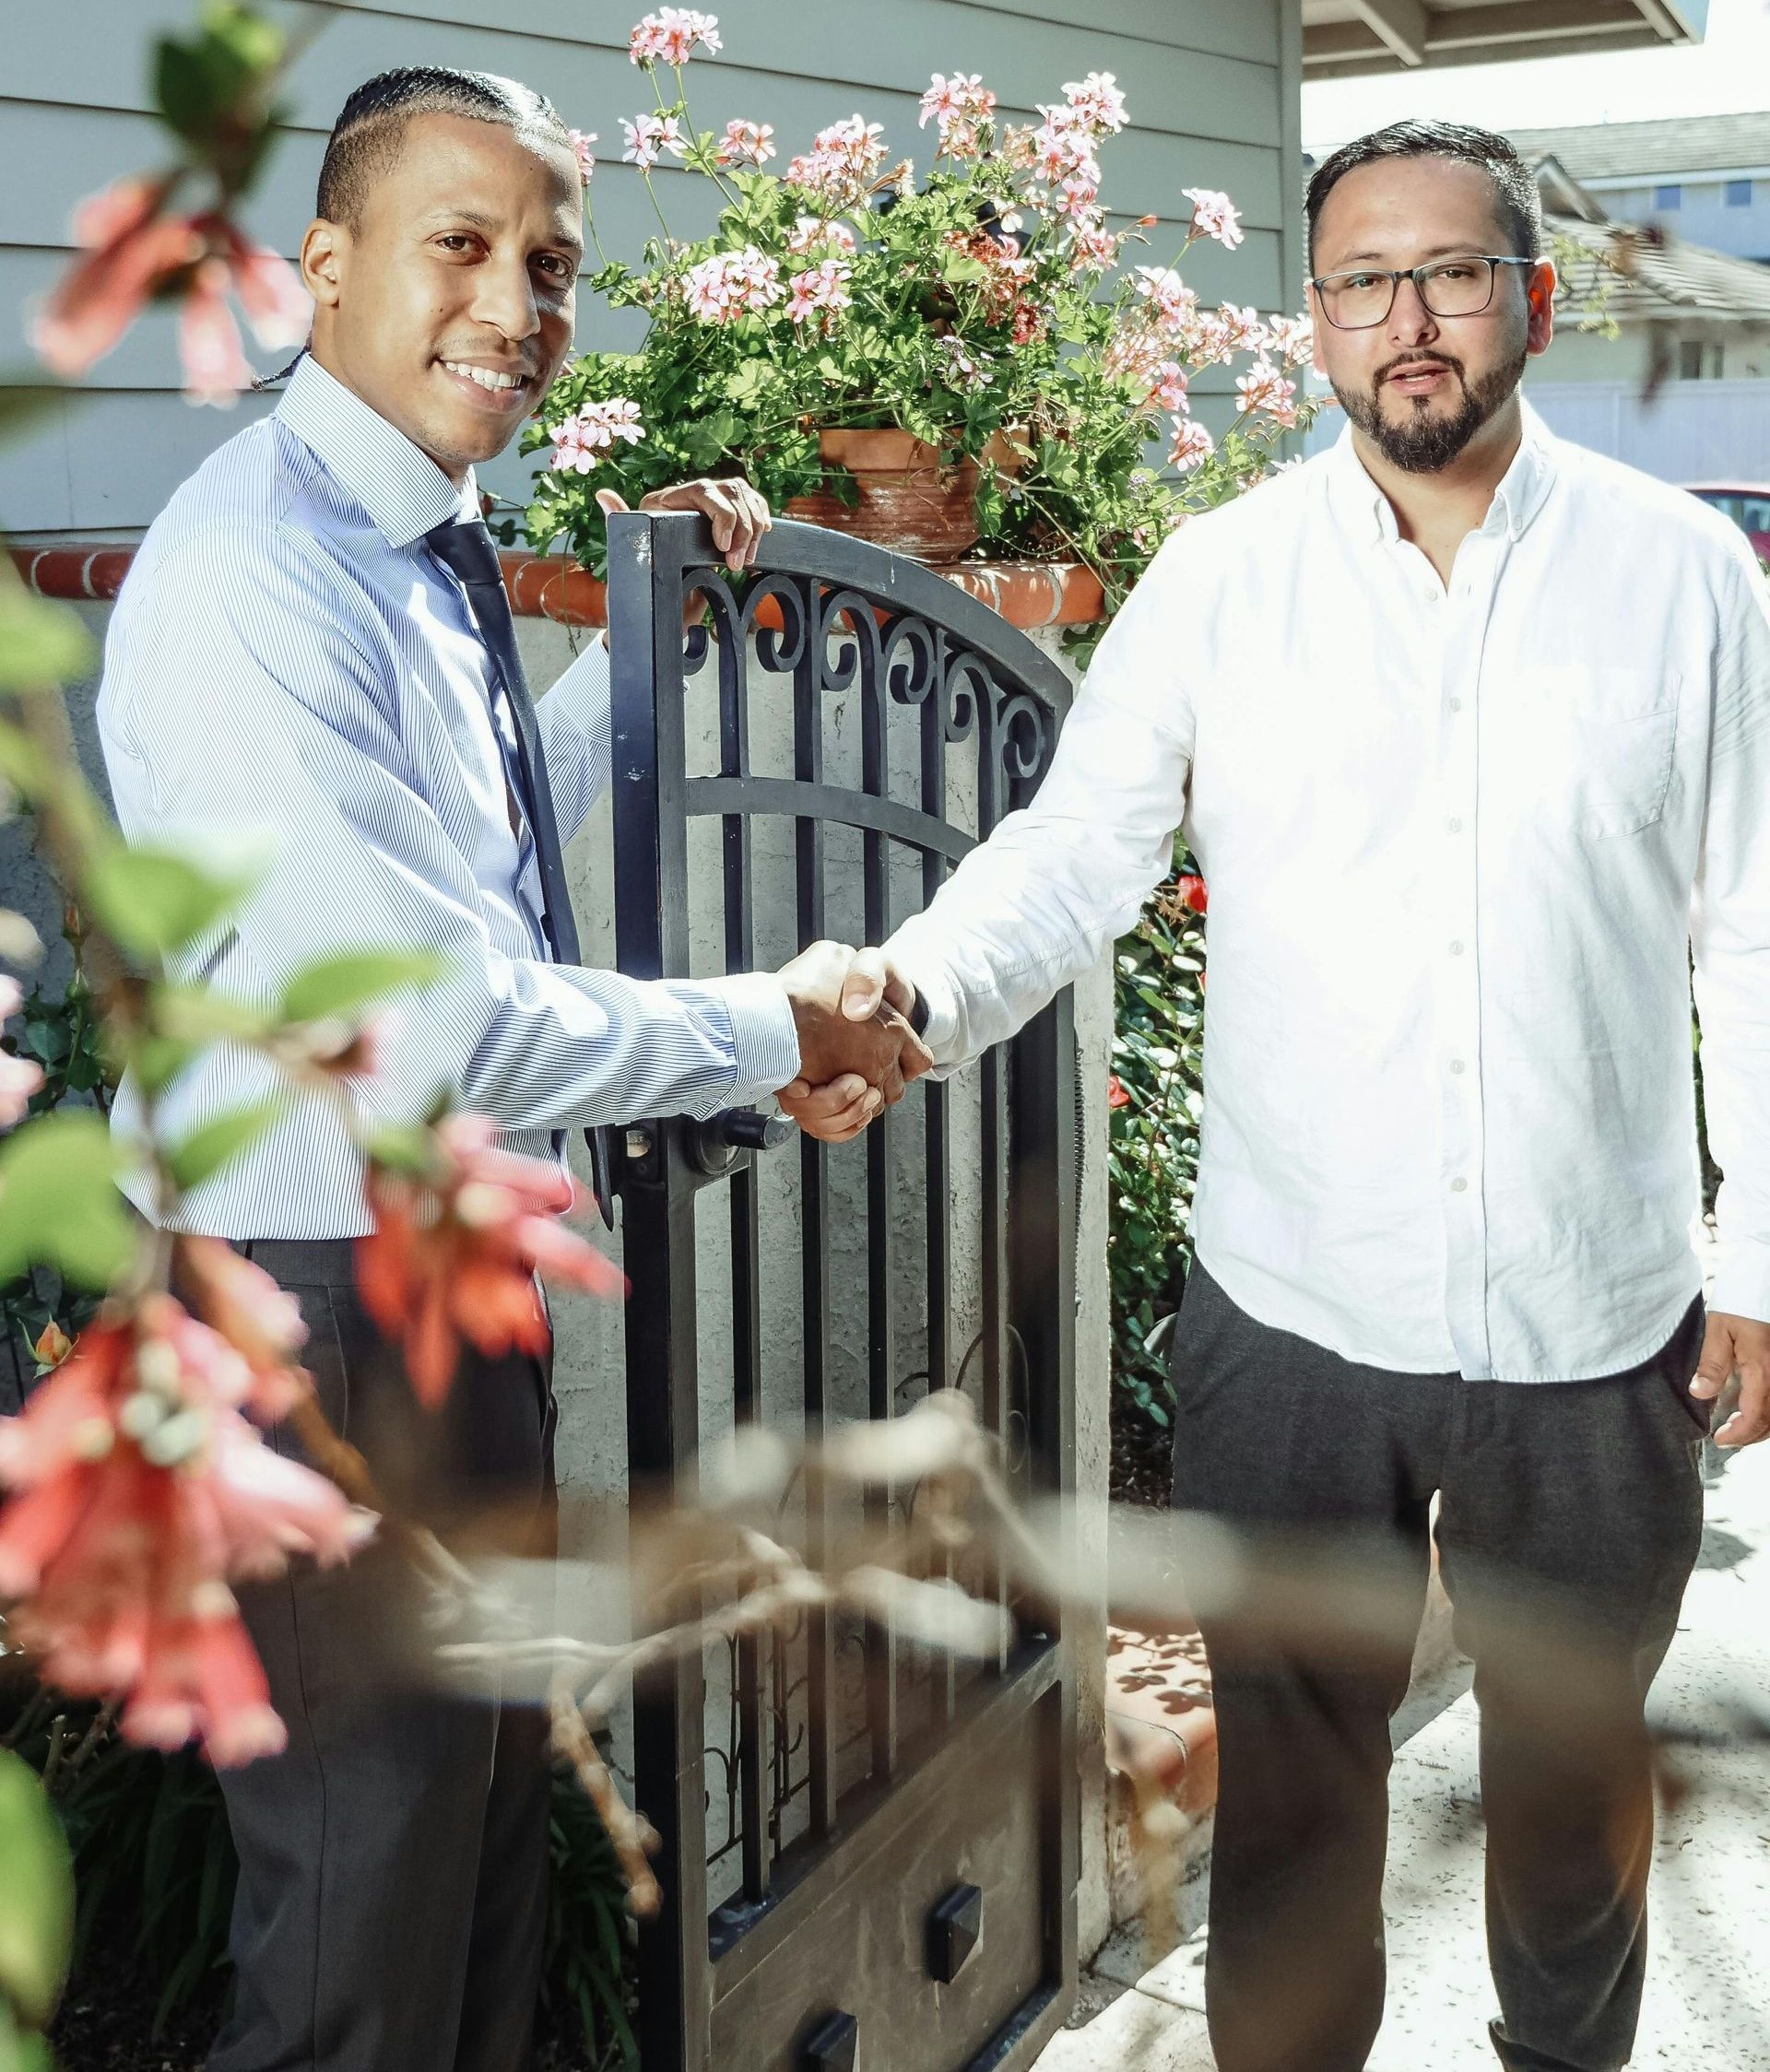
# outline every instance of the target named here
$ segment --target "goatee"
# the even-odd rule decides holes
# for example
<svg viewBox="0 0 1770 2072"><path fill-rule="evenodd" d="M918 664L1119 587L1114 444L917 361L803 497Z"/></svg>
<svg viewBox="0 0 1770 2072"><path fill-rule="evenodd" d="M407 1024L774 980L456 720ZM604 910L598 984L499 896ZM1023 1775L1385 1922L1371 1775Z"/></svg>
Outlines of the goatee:
<svg viewBox="0 0 1770 2072"><path fill-rule="evenodd" d="M1515 356L1471 384L1461 362L1443 353L1417 354L1396 360L1382 370L1368 391L1351 390L1331 384L1350 420L1370 440L1391 465L1410 473L1427 474L1441 470L1454 461L1516 391L1528 361L1528 352L1521 345ZM1398 420L1385 413L1382 403L1383 388L1396 370L1429 359L1448 368L1462 387L1461 406L1445 416L1434 413L1429 397L1409 399L1408 413Z"/></svg>

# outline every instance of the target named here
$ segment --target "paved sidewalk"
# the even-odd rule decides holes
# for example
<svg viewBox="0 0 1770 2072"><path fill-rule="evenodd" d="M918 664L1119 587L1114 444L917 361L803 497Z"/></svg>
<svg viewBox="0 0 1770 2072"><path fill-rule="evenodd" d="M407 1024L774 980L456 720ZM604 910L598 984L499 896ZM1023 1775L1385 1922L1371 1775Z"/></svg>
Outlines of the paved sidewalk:
<svg viewBox="0 0 1770 2072"><path fill-rule="evenodd" d="M1770 2072L1770 1746L1747 1741L1729 1706L1736 1696L1770 1717L1770 1442L1731 1458L1709 1495L1704 1548L1673 1649L1655 1690L1656 1713L1672 1729L1700 1732L1714 1741L1676 1754L1690 1788L1682 1805L1661 1817L1653 1889L1654 1949L1634 2066L1638 2072ZM1405 1743L1394 1769L1389 1883L1389 2011L1367 2072L1496 2072L1484 2028L1493 2009L1481 1928L1481 1842L1473 1700L1463 1694ZM1196 1935L1103 2007L1087 2026L1061 2033L1040 2057L1037 2072L1212 2072L1202 2011L1202 1937ZM1115 1989L1109 1980L1094 1981L1093 2005Z"/></svg>

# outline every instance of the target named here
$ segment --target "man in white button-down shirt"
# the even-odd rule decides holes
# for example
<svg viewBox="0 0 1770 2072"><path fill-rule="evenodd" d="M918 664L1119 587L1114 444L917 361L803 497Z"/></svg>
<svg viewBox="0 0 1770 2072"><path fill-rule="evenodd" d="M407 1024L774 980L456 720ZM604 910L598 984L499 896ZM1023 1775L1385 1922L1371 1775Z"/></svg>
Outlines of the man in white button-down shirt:
<svg viewBox="0 0 1770 2072"><path fill-rule="evenodd" d="M1337 446L1173 536L1107 633L1039 796L964 862L938 899L850 976L851 1003L914 1006L940 1069L951 1070L1020 1025L1132 922L1181 828L1210 882L1210 966L1194 1263L1176 1333L1175 1501L1253 1528L1383 1535L1424 1592L1431 1499L1461 1642L1478 1662L1498 2053L1513 2072L1608 2072L1629 2055L1641 1989L1652 1799L1642 1701L1670 1637L1700 1534L1699 1439L1731 1373L1742 1383L1722 1445L1761 1439L1770 1422L1770 635L1764 582L1743 538L1686 495L1552 438L1517 394L1527 359L1550 345L1553 290L1532 178L1502 139L1452 125L1406 124L1348 147L1319 169L1309 197L1317 361L1351 419ZM1222 1764L1211 1890L1209 2005L1220 2072L1357 2072L1380 2022L1387 1719L1408 1684L1408 1647L1374 1665L1308 1658L1208 1619ZM1698 1208L1687 956L1693 946L1710 1143L1722 1170L1718 1264L1705 1336L1692 1233ZM1581 1652L1560 1660L1546 1637L1554 1622Z"/></svg>

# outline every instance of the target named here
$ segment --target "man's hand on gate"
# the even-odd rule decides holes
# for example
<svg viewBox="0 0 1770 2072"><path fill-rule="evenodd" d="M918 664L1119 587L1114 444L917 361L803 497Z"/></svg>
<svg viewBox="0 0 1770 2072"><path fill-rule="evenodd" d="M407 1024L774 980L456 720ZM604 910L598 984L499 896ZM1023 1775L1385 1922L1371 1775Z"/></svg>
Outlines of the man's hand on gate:
<svg viewBox="0 0 1770 2072"><path fill-rule="evenodd" d="M1759 1442L1770 1433L1770 1323L1723 1313L1713 1313L1707 1319L1702 1355L1689 1392L1700 1401L1711 1402L1719 1397L1736 1370L1740 1375L1740 1390L1738 1407L1715 1436L1716 1445L1731 1449Z"/></svg>
<svg viewBox="0 0 1770 2072"><path fill-rule="evenodd" d="M906 1083L929 1069L933 1059L901 1011L884 1002L864 1015L844 1002L844 985L856 954L844 945L820 941L780 971L792 1005L801 1049L800 1076L779 1094L781 1108L808 1133L827 1141L843 1142L857 1134L885 1107L902 1098Z"/></svg>
<svg viewBox="0 0 1770 2072"><path fill-rule="evenodd" d="M715 546L734 572L752 564L761 537L770 528L773 520L762 494L741 477L695 479L646 493L640 501L640 511L693 511L707 515L712 524ZM606 515L627 511L631 506L612 489L596 491L596 501Z"/></svg>

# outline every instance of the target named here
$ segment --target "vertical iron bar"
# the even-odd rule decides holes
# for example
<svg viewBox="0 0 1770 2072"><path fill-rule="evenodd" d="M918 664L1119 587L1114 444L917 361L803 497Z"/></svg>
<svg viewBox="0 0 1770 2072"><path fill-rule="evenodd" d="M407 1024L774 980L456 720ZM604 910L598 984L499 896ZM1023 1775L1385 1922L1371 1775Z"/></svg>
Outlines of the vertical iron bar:
<svg viewBox="0 0 1770 2072"><path fill-rule="evenodd" d="M827 1419L831 1329L829 1178L827 1147L808 1136L801 1141L801 1254L803 1325L803 1421L805 1442L814 1447L823 1435ZM835 1660L832 1621L827 1607L816 1606L806 1614L807 1667L807 1736L810 1834L821 1840L834 1832L837 1812ZM816 648L818 583L808 577L801 604L805 616L804 636L794 676L795 775L799 782L821 784L824 771L822 692L824 657ZM826 918L826 875L821 822L808 816L795 822L797 927L801 950L824 936ZM830 1532L827 1494L820 1481L804 1487L808 1559L820 1568Z"/></svg>
<svg viewBox="0 0 1770 2072"><path fill-rule="evenodd" d="M752 1155L744 1157L728 1183L735 1421L739 1425L758 1421L762 1416L760 1264L759 1173ZM737 1749L743 1888L747 1900L760 1903L767 1892L766 1747L761 1670L765 1636L747 1632L738 1638L737 1653L738 1733ZM751 971L755 963L752 856L749 817L732 813L722 818L726 970L728 974ZM740 635L718 641L721 774L743 777L749 771L748 656Z"/></svg>
<svg viewBox="0 0 1770 2072"><path fill-rule="evenodd" d="M892 1305L894 1280L891 1182L895 1116L887 1109L866 1134L869 1418L889 1421L894 1413L896 1383ZM890 1780L897 1771L900 1707L898 1642L890 1617L870 1627L867 1636L867 1702L874 1782ZM862 791L872 797L887 797L891 788L887 687L875 665L870 631L855 626L854 635L860 669ZM884 836L869 830L863 835L864 937L867 944L881 944L891 933L890 857ZM891 1485L868 1488L865 1501L867 1522L875 1532L886 1532L898 1491Z"/></svg>
<svg viewBox="0 0 1770 2072"><path fill-rule="evenodd" d="M924 1079L926 1361L929 1391L949 1386L954 1379L951 1341L951 1199L950 1096L945 1083ZM932 681L921 707L921 810L942 823L947 818L947 698L941 642L930 665ZM935 1720L940 1725L951 1721L957 1699L957 1663L951 1651L944 1651L933 1666ZM922 858L922 898L925 910L934 901L946 877L946 863L938 851L926 850ZM953 1572L950 1557L942 1559L941 1573L950 1581Z"/></svg>
<svg viewBox="0 0 1770 2072"><path fill-rule="evenodd" d="M617 959L621 971L642 979L687 974L689 955L680 560L660 543L686 540L639 513L625 513L608 523L610 665ZM703 2072L711 2057L712 1982L707 1937L704 1786L704 1666L697 1650L636 1693L634 1747L636 1799L659 1832L660 1911L640 1927L637 1946L641 2048L649 2072ZM674 1134L655 1120L643 1125L647 1154L622 1180L624 1244L631 1293L625 1310L630 1481L687 1491L699 1439L694 1207ZM675 1605L671 1615L690 1616L692 1606Z"/></svg>
<svg viewBox="0 0 1770 2072"><path fill-rule="evenodd" d="M1007 1056L999 1046L986 1053L981 1066L982 1124L981 1128L982 1355L982 1416L985 1426L1007 1449L1009 1290L1008 1243L1008 1163L1009 1153ZM976 687L978 712L978 837L985 840L1003 814L1003 746L997 723L999 692L980 684ZM988 1575L987 1590L1006 1606L1008 1593L1000 1562L996 1562ZM1005 1666L1009 1643L1005 1636L997 1667Z"/></svg>

